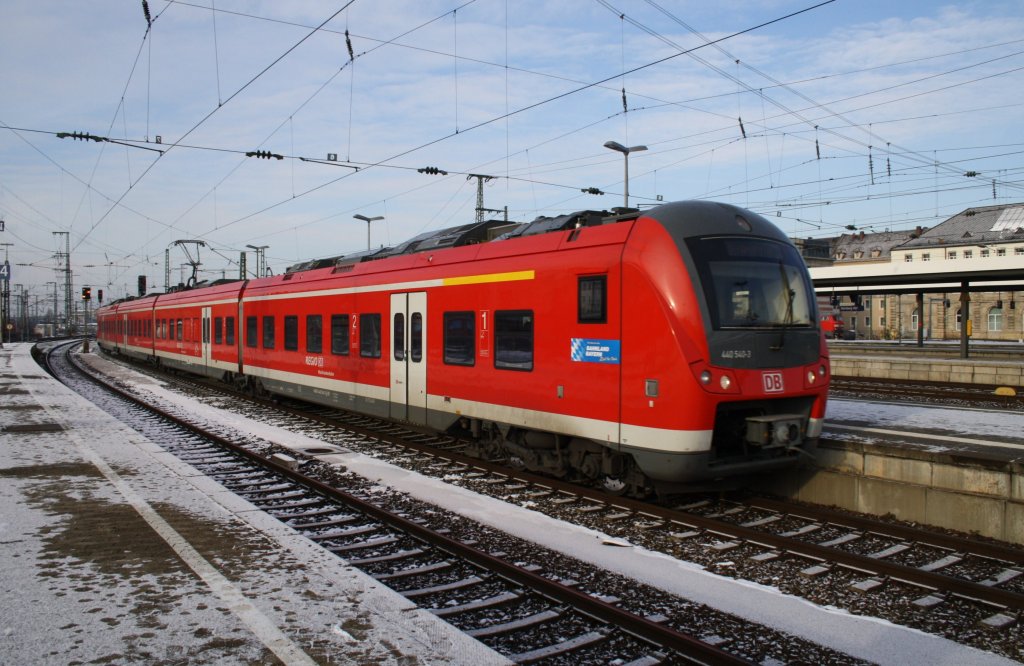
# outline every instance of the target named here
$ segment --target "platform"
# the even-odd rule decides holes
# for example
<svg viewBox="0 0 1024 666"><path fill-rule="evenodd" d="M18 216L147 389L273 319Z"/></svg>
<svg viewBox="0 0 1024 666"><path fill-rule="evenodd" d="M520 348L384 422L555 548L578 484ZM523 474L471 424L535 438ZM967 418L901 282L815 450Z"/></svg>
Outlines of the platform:
<svg viewBox="0 0 1024 666"><path fill-rule="evenodd" d="M835 377L880 379L967 384L1013 388L1018 393L1024 392L1024 344L1020 348L1019 353L963 359L958 357L958 348L950 345L931 345L920 349L911 344L879 343L875 346L865 346L861 343L832 342L829 347L832 372Z"/></svg>
<svg viewBox="0 0 1024 666"><path fill-rule="evenodd" d="M0 608L0 664L133 663L275 663L298 664L367 663L495 664L508 661L322 549L195 471L48 376L31 360L31 345L14 343L0 349L0 503L0 581L4 600Z"/></svg>
<svg viewBox="0 0 1024 666"><path fill-rule="evenodd" d="M872 402L860 404L832 397L826 416L823 434L813 467L798 472L754 481L761 490L804 501L875 515L890 515L903 520L965 532L970 532L1024 546L1024 413L1012 409L996 412L909 404ZM918 348L881 343L876 348L862 347L854 353L843 353L844 342L830 346L833 376L984 385L1015 394L1024 393L1024 357L1012 354L1000 359L954 359L955 347L932 346L923 353Z"/></svg>

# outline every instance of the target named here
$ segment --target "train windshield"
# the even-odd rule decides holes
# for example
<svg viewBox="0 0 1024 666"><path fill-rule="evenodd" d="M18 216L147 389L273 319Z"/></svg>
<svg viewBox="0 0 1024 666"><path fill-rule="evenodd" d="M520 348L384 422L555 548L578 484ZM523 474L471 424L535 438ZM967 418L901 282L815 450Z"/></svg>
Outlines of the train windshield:
<svg viewBox="0 0 1024 666"><path fill-rule="evenodd" d="M697 266L714 329L801 327L811 327L815 324L813 292L803 260L794 247L788 244L767 239L724 237L690 238L687 243L692 257Z"/></svg>

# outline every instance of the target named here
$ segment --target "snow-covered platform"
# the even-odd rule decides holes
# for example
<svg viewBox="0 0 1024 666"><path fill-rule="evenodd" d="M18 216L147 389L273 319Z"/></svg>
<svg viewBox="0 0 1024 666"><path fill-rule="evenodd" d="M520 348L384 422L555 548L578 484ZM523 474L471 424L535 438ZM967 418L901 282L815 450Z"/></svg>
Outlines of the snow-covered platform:
<svg viewBox="0 0 1024 666"><path fill-rule="evenodd" d="M7 344L0 352L0 580L0 664L123 663L417 663L460 664L507 663L501 657L325 551L212 482L52 379L34 363L27 344Z"/></svg>

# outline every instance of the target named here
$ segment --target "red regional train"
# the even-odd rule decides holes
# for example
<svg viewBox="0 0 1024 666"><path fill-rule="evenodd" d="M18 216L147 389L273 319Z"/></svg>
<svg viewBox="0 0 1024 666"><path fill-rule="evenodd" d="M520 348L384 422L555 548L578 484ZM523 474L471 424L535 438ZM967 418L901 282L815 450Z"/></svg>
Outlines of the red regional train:
<svg viewBox="0 0 1024 666"><path fill-rule="evenodd" d="M259 394L284 395L466 437L477 456L504 456L520 467L562 477L593 480L613 492L639 494L696 489L718 481L790 467L816 447L825 414L830 368L810 278L800 254L780 230L758 214L723 203L693 201L664 204L646 211L585 211L519 225L485 222L424 234L398 247L294 266L279 277L219 282L110 304L98 310L98 343L102 349L225 380Z"/></svg>

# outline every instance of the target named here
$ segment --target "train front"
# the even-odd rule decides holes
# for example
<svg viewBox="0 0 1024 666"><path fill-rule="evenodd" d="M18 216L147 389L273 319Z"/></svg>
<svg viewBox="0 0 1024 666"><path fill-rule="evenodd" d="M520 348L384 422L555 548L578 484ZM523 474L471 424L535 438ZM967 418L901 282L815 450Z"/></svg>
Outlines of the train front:
<svg viewBox="0 0 1024 666"><path fill-rule="evenodd" d="M661 367L672 366L672 381L667 382L676 403L674 413L658 425L679 433L674 444L646 454L633 452L638 464L660 485L712 480L761 473L811 460L822 428L830 373L827 347L819 329L814 293L807 268L797 249L779 229L761 216L734 206L710 202L681 202L657 207L641 216L653 238L641 247L653 292L672 332L671 344L660 348Z"/></svg>

